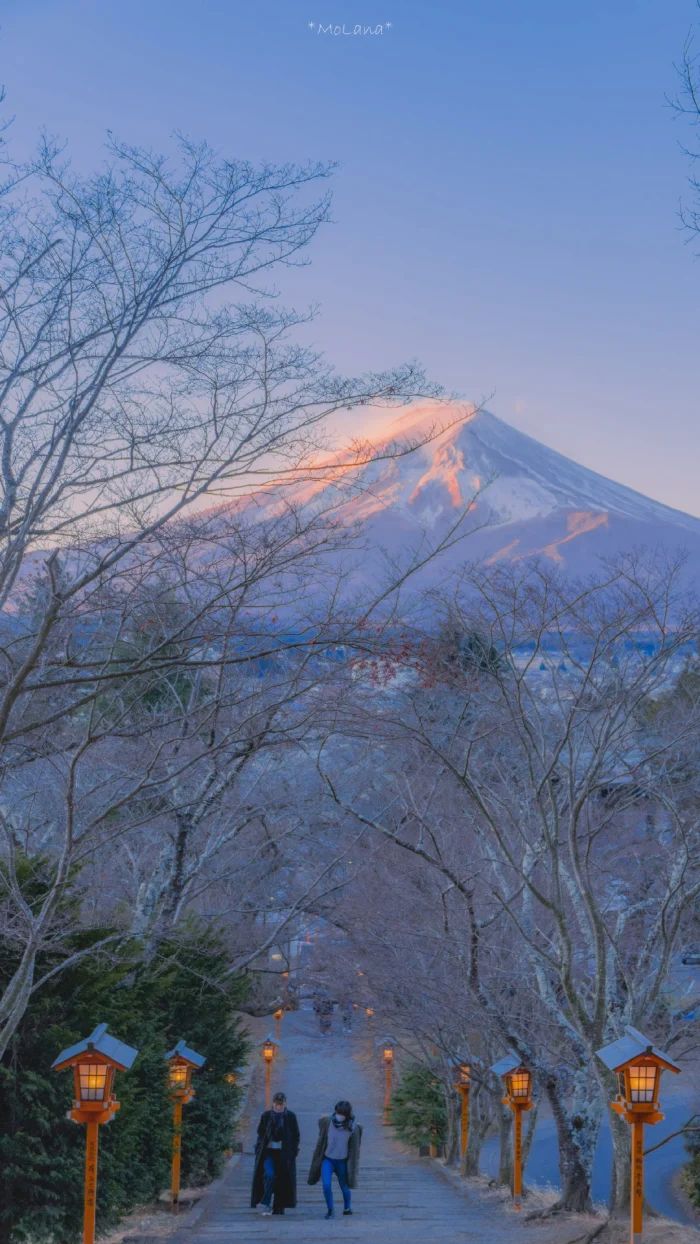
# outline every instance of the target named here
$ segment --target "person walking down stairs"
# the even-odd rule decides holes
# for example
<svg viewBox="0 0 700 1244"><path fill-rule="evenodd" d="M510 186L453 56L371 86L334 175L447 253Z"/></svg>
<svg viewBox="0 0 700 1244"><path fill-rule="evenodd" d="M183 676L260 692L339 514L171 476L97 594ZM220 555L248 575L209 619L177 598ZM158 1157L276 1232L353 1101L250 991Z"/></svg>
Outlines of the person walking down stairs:
<svg viewBox="0 0 700 1244"><path fill-rule="evenodd" d="M258 1125L251 1195L251 1207L256 1209L259 1205L263 1215L284 1214L286 1208L296 1207L296 1159L299 1151L300 1133L296 1115L287 1108L287 1101L284 1093L278 1092L273 1096L272 1109L263 1112Z"/></svg>

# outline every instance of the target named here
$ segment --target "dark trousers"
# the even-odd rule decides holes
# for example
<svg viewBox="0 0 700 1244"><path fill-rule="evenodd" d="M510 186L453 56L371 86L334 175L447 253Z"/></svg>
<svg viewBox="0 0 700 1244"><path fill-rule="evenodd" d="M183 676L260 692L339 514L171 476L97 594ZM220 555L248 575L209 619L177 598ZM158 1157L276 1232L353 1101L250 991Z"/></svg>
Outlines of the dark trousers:
<svg viewBox="0 0 700 1244"><path fill-rule="evenodd" d="M333 1212L332 1176L335 1172L343 1197L344 1209L351 1209L351 1192L348 1184L347 1165L347 1159L332 1159L324 1156L322 1167L322 1185L328 1211Z"/></svg>
<svg viewBox="0 0 700 1244"><path fill-rule="evenodd" d="M262 1202L268 1207L271 1207L273 1195L275 1190L278 1174L281 1150L267 1149L265 1153L263 1165L264 1187ZM277 1209L275 1206L275 1213L283 1213L284 1209Z"/></svg>

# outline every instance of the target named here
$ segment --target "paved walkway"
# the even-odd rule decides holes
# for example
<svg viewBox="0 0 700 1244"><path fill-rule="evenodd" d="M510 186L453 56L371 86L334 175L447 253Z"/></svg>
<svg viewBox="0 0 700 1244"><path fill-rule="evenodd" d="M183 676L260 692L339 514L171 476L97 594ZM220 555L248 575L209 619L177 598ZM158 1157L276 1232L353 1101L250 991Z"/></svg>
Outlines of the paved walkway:
<svg viewBox="0 0 700 1244"><path fill-rule="evenodd" d="M544 1244L544 1240L562 1244L577 1233L553 1226L542 1232L497 1205L480 1203L478 1192L457 1190L429 1160L410 1155L393 1140L391 1130L381 1124L381 1093L360 1059L362 1041L337 1033L323 1037L311 1011L285 1016L281 1056L273 1071L273 1090L283 1089L300 1122L302 1142L298 1164L298 1206L283 1217L263 1217L249 1207L253 1140L259 1112L253 1110L243 1155L208 1198L199 1222L180 1237L193 1244L226 1244L284 1239L305 1244L339 1235L345 1244L436 1244L439 1240L455 1244ZM349 1098L364 1129L358 1187L353 1194L353 1217L343 1218L340 1193L335 1184L336 1220L324 1221L325 1205L320 1185L311 1187L305 1182L316 1137L318 1115L329 1112L339 1097Z"/></svg>

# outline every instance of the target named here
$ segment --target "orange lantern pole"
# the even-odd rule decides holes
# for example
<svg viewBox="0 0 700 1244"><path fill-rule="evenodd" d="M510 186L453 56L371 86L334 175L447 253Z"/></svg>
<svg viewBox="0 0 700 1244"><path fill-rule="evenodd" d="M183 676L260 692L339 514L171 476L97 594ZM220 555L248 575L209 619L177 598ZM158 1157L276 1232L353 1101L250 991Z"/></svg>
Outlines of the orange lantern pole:
<svg viewBox="0 0 700 1244"><path fill-rule="evenodd" d="M513 1201L515 1209L520 1210L522 1199L522 1106L513 1104L514 1120L514 1142L513 1151L514 1155L513 1176Z"/></svg>
<svg viewBox="0 0 700 1244"><path fill-rule="evenodd" d="M632 1168L631 1193L631 1238L632 1244L637 1244L642 1241L643 1219L644 1177L644 1122L638 1118L632 1122L632 1152L631 1156Z"/></svg>
<svg viewBox="0 0 700 1244"><path fill-rule="evenodd" d="M506 1092L502 1102L510 1107L514 1116L513 1172L512 1188L513 1205L516 1210L521 1210L523 1184L522 1137L522 1114L532 1109L532 1073L514 1056L507 1056L491 1068L492 1073L499 1076L504 1080Z"/></svg>
<svg viewBox="0 0 700 1244"><path fill-rule="evenodd" d="M262 1053L264 1062L265 1074L265 1110L271 1109L271 1083L272 1065L279 1048L276 1042L270 1036L262 1043Z"/></svg>
<svg viewBox="0 0 700 1244"><path fill-rule="evenodd" d="M182 1125L183 1105L189 1103L195 1097L195 1091L191 1084L192 1071L201 1069L206 1062L206 1058L187 1046L181 1039L165 1056L168 1066L169 1088L173 1104L173 1129L171 1171L171 1203L173 1212L178 1213L181 1182Z"/></svg>
<svg viewBox="0 0 700 1244"><path fill-rule="evenodd" d="M383 1051L383 1061L385 1069L385 1089L383 1109L383 1122L388 1125L391 1121L392 1101L392 1075L394 1063L394 1049L393 1044L389 1041L385 1041Z"/></svg>
<svg viewBox="0 0 700 1244"><path fill-rule="evenodd" d="M114 1072L129 1070L139 1052L107 1033L107 1024L100 1024L88 1037L63 1051L51 1065L54 1070L72 1069L74 1077L74 1103L68 1115L72 1120L86 1125L86 1140L84 1184L83 1244L95 1244L99 1137L99 1125L109 1122L119 1109L119 1103L113 1095Z"/></svg>
<svg viewBox="0 0 700 1244"><path fill-rule="evenodd" d="M659 1094L661 1074L665 1069L677 1074L682 1070L666 1054L654 1047L647 1037L629 1025L625 1030L625 1036L596 1052L597 1056L609 1070L617 1074L619 1091L616 1099L610 1107L628 1122L631 1130L630 1244L641 1244L643 1232L644 1171L644 1125L653 1125L663 1120L664 1116L659 1109Z"/></svg>
<svg viewBox="0 0 700 1244"><path fill-rule="evenodd" d="M462 1177L466 1175L466 1160L469 1136L469 1108L470 1086L470 1066L465 1063L457 1063L456 1068L456 1087L460 1097L460 1148L461 1170Z"/></svg>
<svg viewBox="0 0 700 1244"><path fill-rule="evenodd" d="M83 1238L85 1244L94 1244L95 1236L97 1184L99 1137L99 1124L93 1120L89 1120L86 1124L86 1137L84 1187Z"/></svg>

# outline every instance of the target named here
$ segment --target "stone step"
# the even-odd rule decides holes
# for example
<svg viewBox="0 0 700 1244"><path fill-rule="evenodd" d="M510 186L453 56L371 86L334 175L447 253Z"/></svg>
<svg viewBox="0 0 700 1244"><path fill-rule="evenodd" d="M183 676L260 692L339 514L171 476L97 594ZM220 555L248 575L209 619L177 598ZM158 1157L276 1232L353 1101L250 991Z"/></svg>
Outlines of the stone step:
<svg viewBox="0 0 700 1244"><path fill-rule="evenodd" d="M274 1068L273 1089L283 1088L300 1124L302 1143L297 1166L298 1205L283 1216L263 1217L249 1206L255 1127L244 1140L244 1152L230 1163L225 1175L203 1199L194 1224L177 1232L172 1244L239 1244L288 1239L295 1244L313 1244L337 1233L345 1244L498 1244L566 1244L577 1232L563 1234L557 1225L547 1232L535 1232L510 1210L488 1204L449 1181L430 1160L410 1154L396 1142L391 1129L383 1125L378 1090L363 1061L363 1043L356 1034L319 1038L317 1022L311 1011L286 1016L281 1058ZM317 1120L341 1097L349 1099L364 1130L358 1187L353 1192L353 1216L343 1217L340 1191L334 1180L335 1219L327 1222L321 1185L309 1186L305 1180L317 1135Z"/></svg>

